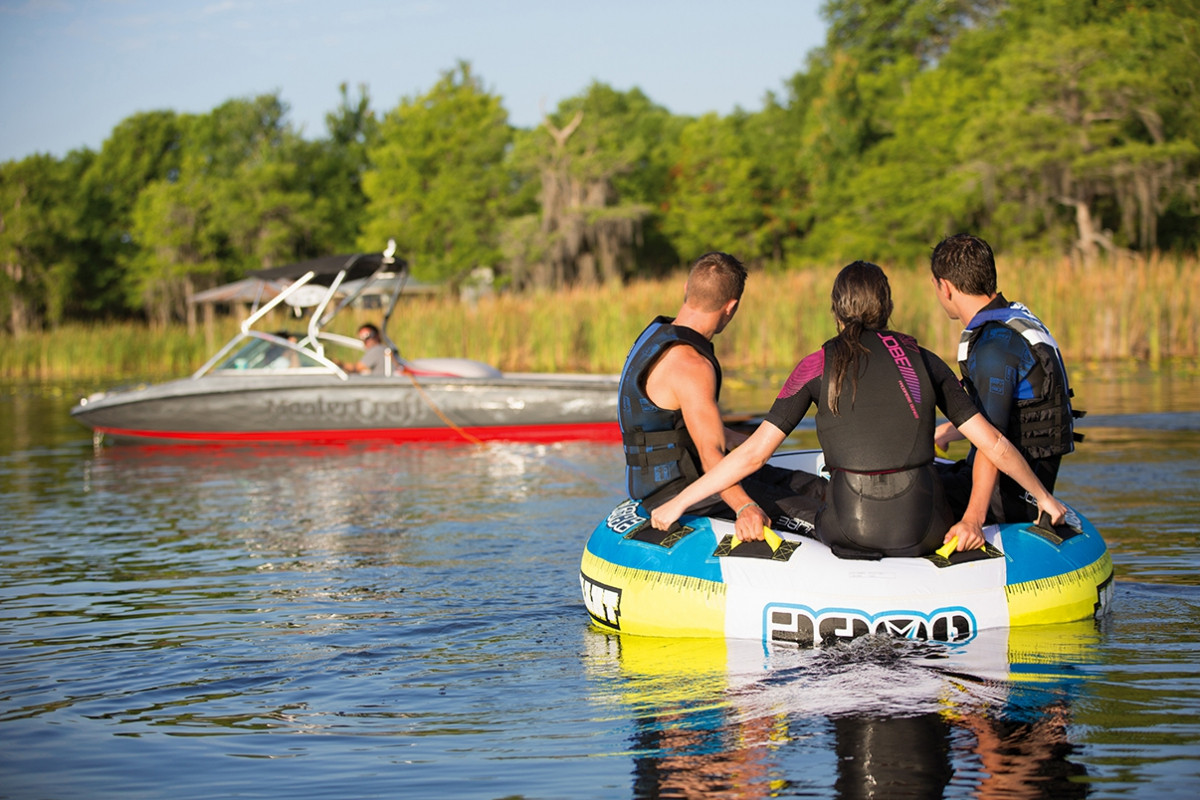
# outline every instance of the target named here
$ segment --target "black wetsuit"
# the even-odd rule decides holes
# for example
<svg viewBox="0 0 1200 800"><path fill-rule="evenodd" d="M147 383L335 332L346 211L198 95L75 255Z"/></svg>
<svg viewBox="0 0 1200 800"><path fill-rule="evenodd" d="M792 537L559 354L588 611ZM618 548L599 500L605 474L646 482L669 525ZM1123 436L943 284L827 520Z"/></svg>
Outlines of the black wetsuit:
<svg viewBox="0 0 1200 800"><path fill-rule="evenodd" d="M948 365L906 335L887 331L866 331L861 340L870 352L860 363L857 393L848 375L839 398L839 414L835 416L828 405L825 347L802 360L790 375L765 420L788 435L816 402L816 428L831 475L825 506L817 518L816 535L839 555L850 557L925 555L940 546L945 533L954 521L932 462L936 407L958 426L978 413Z"/></svg>

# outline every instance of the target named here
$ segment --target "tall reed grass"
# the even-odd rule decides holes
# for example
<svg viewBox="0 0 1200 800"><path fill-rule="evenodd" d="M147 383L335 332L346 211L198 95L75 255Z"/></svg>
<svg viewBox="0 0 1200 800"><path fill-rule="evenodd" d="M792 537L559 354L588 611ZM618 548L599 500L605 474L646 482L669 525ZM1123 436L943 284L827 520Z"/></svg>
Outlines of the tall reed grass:
<svg viewBox="0 0 1200 800"><path fill-rule="evenodd" d="M684 274L658 280L636 280L624 286L593 287L518 296L499 295L468 304L445 298L406 299L393 319L390 334L406 356L463 356L491 363L507 371L615 372L620 369L630 343L655 314L675 314L683 297ZM1125 360L1157 364L1167 359L1195 361L1200 354L1200 259L1128 257L1085 269L1069 261L1002 260L998 265L1001 291L1010 299L1024 302L1048 324L1072 365ZM184 325L154 331L137 323L73 324L20 338L0 335L0 376L9 378L113 380L136 377L188 375L238 330L236 317L218 317L213 331L189 335ZM737 318L715 342L726 370L756 373L782 373L836 332L829 311L829 291L839 265L784 272L752 272ZM892 326L909 333L950 362L954 357L961 325L948 319L934 299L926 264L887 265L896 307ZM378 321L378 313L359 311L339 322L338 331L351 334L360 322ZM281 314L266 329L297 328L296 321Z"/></svg>

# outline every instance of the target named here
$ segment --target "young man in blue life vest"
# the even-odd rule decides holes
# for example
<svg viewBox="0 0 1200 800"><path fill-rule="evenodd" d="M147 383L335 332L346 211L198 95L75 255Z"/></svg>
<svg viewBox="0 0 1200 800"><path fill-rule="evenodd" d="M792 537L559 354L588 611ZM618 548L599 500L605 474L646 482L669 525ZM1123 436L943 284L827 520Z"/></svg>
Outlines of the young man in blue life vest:
<svg viewBox="0 0 1200 800"><path fill-rule="evenodd" d="M1084 413L1073 411L1068 377L1057 343L1044 324L1020 303L1011 303L998 292L994 254L986 241L966 233L946 238L935 247L931 259L932 280L938 300L950 318L966 323L958 349L959 366L964 386L986 418L1017 447L1047 490L1053 491L1062 455L1073 452L1075 440L1083 438L1074 433L1073 422ZM947 497L964 526L977 532L987 523L1034 521L1037 516L1037 503L1009 477L1001 475L989 459L977 457L973 448L965 460L941 468ZM963 438L948 421L937 428L934 443L943 452L950 442Z"/></svg>
<svg viewBox="0 0 1200 800"><path fill-rule="evenodd" d="M746 436L725 427L718 404L722 373L711 340L724 329L737 313L747 274L742 262L727 253L711 252L696 260L689 271L683 304L675 318L658 316L640 335L629 352L620 379L618 416L624 447L628 493L649 511L671 498L721 460L728 450L745 440ZM825 480L815 475L767 466L744 481L689 509L690 514L734 517L739 540L762 540L764 525L810 534L824 494Z"/></svg>

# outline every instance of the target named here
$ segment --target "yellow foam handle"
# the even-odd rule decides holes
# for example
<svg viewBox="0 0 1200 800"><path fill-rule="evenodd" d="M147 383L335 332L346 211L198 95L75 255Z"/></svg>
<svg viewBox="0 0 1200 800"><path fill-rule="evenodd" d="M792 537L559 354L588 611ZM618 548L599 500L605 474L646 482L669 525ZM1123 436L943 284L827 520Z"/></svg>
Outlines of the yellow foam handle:
<svg viewBox="0 0 1200 800"><path fill-rule="evenodd" d="M765 539L771 548L773 552L777 550L782 543L781 537L768 527L764 526L763 530Z"/></svg>
<svg viewBox="0 0 1200 800"><path fill-rule="evenodd" d="M780 536L767 526L763 526L763 531L765 540L773 552L777 551L783 540ZM735 535L731 535L730 550L732 550L743 542Z"/></svg>
<svg viewBox="0 0 1200 800"><path fill-rule="evenodd" d="M938 555L944 558L948 558L950 554L954 551L958 543L958 537L954 536L940 548L935 551Z"/></svg>
<svg viewBox="0 0 1200 800"><path fill-rule="evenodd" d="M949 459L949 454L947 449L942 447L935 442L935 453L937 457Z"/></svg>
<svg viewBox="0 0 1200 800"><path fill-rule="evenodd" d="M957 546L959 540L957 536L953 536L950 541L945 543L942 547L938 548L935 553L947 559ZM977 549L984 549L986 545L986 539L984 543L979 545Z"/></svg>

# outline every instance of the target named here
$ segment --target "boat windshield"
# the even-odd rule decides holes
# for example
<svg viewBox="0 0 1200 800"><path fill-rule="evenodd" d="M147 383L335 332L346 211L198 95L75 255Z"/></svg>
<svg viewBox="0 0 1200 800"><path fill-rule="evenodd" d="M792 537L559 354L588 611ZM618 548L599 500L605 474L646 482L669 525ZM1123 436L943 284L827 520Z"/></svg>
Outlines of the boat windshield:
<svg viewBox="0 0 1200 800"><path fill-rule="evenodd" d="M231 370L274 370L304 368L319 368L323 370L328 369L309 354L300 349L287 346L267 339L252 338L216 367L216 371Z"/></svg>

